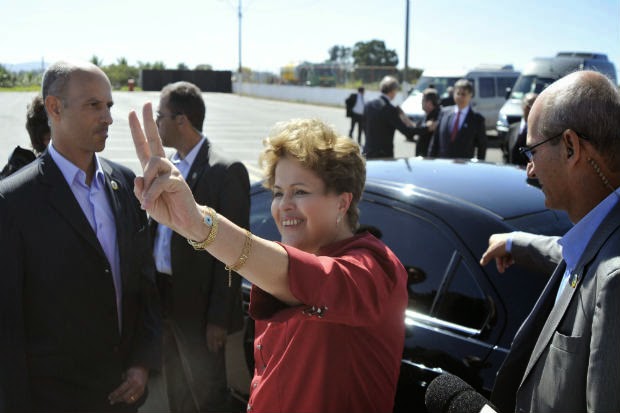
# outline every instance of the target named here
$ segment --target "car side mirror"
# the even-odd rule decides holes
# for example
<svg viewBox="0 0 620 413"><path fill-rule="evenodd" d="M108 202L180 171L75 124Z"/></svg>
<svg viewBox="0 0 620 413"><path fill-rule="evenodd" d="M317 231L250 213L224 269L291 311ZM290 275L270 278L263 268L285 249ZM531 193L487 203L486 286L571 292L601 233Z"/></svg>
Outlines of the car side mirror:
<svg viewBox="0 0 620 413"><path fill-rule="evenodd" d="M511 94L512 90L512 88L510 87L506 87L505 95L505 99L508 100Z"/></svg>

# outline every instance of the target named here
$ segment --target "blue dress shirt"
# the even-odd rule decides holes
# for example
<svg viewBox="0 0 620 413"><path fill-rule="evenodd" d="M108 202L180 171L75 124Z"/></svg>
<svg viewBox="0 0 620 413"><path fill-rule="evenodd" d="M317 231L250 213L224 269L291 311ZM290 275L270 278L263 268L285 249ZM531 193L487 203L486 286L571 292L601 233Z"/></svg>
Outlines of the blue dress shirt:
<svg viewBox="0 0 620 413"><path fill-rule="evenodd" d="M105 176L100 163L96 154L94 153L95 173L90 186L86 185L86 173L58 152L52 143L48 146L48 150L53 160L59 168L94 232L105 254L111 269L116 296L119 331L122 327L122 287L120 267L120 257L117 243L115 217L106 194L106 187Z"/></svg>
<svg viewBox="0 0 620 413"><path fill-rule="evenodd" d="M614 191L571 228L558 242L562 247L562 255L567 266L558 290L556 298L556 303L569 281L571 274L577 265L592 237L605 218L617 203L620 196L620 188Z"/></svg>
<svg viewBox="0 0 620 413"><path fill-rule="evenodd" d="M172 235L172 230L164 225L158 225L157 231L154 244L154 249L153 253L156 267L158 272L170 275L173 275L171 264L171 255L170 246ZM189 172L200 149L206 140L205 136L194 146L184 159L181 159L177 151L171 158L172 163L179 169L184 179L186 179Z"/></svg>

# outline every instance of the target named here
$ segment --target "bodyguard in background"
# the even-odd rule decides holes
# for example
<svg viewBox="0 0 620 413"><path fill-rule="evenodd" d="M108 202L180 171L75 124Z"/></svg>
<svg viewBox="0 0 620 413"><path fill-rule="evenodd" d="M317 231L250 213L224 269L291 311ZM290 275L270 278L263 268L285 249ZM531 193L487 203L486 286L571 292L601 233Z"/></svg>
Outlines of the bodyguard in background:
<svg viewBox="0 0 620 413"><path fill-rule="evenodd" d="M440 158L463 158L468 159L476 157L481 160L485 160L487 143L484 117L473 110L470 104L473 93L473 85L468 79L459 79L454 86L454 97L455 105L443 108L439 115L438 124L430 143L428 156Z"/></svg>
<svg viewBox="0 0 620 413"><path fill-rule="evenodd" d="M164 373L171 412L222 412L231 410L226 374L225 349L228 334L240 330L243 322L239 276L226 270L223 264L204 251L195 251L185 239L165 226L150 221L155 241L153 250L157 269L158 284L164 305ZM164 87L161 93L157 118L157 127L164 146L176 148L176 152L171 159L184 176L197 202L212 205L238 225L249 229L249 176L242 162L228 162L213 151L209 141L201 132L205 116L205 106L200 89L189 82L177 82Z"/></svg>
<svg viewBox="0 0 620 413"><path fill-rule="evenodd" d="M422 102L422 108L426 115L420 125L415 128L414 132L418 137L416 144L416 151L415 155L425 157L428 153L428 148L433 134L437 126L437 120L440 112L439 97L437 90L433 88L428 88L423 91Z"/></svg>
<svg viewBox="0 0 620 413"><path fill-rule="evenodd" d="M385 76L380 83L381 96L366 103L364 114L365 118L365 122L366 140L364 148L364 154L367 159L378 158L394 158L394 152L393 142L395 130L399 130L405 137L411 139L414 134L414 128L405 124L401 118L398 108L391 103L400 89L399 83L397 79L391 76Z"/></svg>
<svg viewBox="0 0 620 413"><path fill-rule="evenodd" d="M364 109L365 105L364 98L364 87L358 87L357 93L353 93L345 100L347 117L351 117L351 125L349 133L349 137L353 138L354 127L357 125L358 129L358 135L357 137L358 143L361 147L361 138L364 126Z"/></svg>
<svg viewBox="0 0 620 413"><path fill-rule="evenodd" d="M0 280L0 394L5 397L0 406L8 412L135 412L145 398L149 372L161 366L161 327L152 256L149 245L146 215L133 195L134 175L129 169L99 157L97 153L104 149L112 119L110 109L113 104L110 82L102 71L91 63L77 64L58 62L48 68L43 77L42 94L51 129L51 141L46 152L19 172L0 182L0 261L2 265Z"/></svg>
<svg viewBox="0 0 620 413"><path fill-rule="evenodd" d="M535 93L528 93L523 97L522 104L523 116L520 122L510 125L506 138L507 151L508 159L506 159L507 163L513 164L525 167L527 165L528 161L527 157L519 151L521 147L525 146L527 133L527 120L532 106L538 95Z"/></svg>

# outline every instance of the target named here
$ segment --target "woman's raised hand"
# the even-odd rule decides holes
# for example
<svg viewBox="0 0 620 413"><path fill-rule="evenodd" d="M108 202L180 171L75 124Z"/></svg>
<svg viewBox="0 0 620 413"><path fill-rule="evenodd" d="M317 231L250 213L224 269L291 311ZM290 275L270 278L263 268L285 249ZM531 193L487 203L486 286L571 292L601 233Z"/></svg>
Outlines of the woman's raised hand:
<svg viewBox="0 0 620 413"><path fill-rule="evenodd" d="M197 224L203 219L198 205L195 202L191 191L180 172L166 157L154 118L151 102L147 102L143 108L143 129L136 113L133 109L129 114L129 124L135 148L143 170L143 177L136 177L134 185L134 192L142 207L156 221L171 228L185 237L197 240L202 240L204 228Z"/></svg>

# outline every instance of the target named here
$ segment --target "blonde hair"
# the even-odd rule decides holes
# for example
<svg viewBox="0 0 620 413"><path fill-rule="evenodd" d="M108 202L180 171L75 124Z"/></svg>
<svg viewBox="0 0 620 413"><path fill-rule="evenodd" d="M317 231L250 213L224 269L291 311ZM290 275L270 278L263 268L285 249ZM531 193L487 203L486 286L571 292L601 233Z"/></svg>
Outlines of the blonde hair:
<svg viewBox="0 0 620 413"><path fill-rule="evenodd" d="M351 229L355 230L358 226L359 216L358 204L364 187L366 174L365 161L361 154L359 145L348 137L340 136L329 126L317 119L294 119L287 122L278 123L263 143L265 147L260 157L259 161L264 170L265 180L263 184L267 189L272 189L275 181L275 171L278 161L286 156L290 156L298 160L304 168L311 170L324 182L327 192L332 192L338 194L348 192L352 193L352 200L347 213L347 221Z"/></svg>

